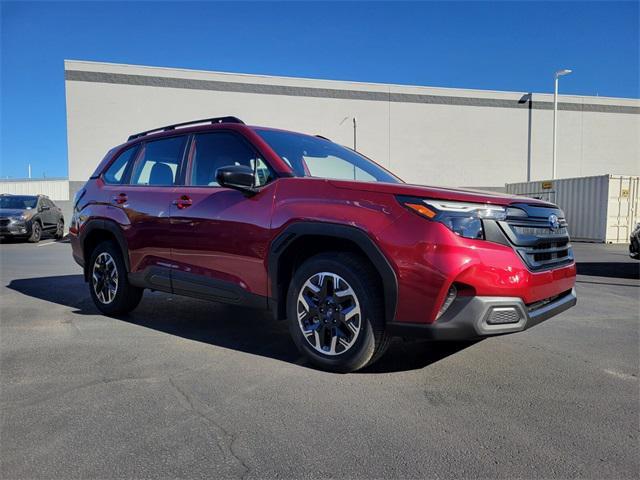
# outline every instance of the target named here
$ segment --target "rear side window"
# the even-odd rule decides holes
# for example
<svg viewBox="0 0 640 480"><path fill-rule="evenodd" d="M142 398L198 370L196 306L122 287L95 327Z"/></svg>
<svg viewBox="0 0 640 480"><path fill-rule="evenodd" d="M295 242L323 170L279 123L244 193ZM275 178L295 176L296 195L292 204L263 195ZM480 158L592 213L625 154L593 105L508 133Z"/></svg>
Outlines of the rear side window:
<svg viewBox="0 0 640 480"><path fill-rule="evenodd" d="M256 186L264 185L273 178L268 166L260 159L258 154L244 141L235 134L223 132L196 135L193 147L190 184L200 186L218 186L216 179L216 171L223 166L242 165L252 168L256 174Z"/></svg>
<svg viewBox="0 0 640 480"><path fill-rule="evenodd" d="M125 173L128 165L134 158L137 150L137 146L128 149L121 153L105 172L103 176L105 183L110 184L122 184L125 179Z"/></svg>
<svg viewBox="0 0 640 480"><path fill-rule="evenodd" d="M149 142L143 146L143 152L136 164L133 171L130 184L145 185L168 186L174 185L177 177L178 168L181 161L184 147L187 136L180 136Z"/></svg>

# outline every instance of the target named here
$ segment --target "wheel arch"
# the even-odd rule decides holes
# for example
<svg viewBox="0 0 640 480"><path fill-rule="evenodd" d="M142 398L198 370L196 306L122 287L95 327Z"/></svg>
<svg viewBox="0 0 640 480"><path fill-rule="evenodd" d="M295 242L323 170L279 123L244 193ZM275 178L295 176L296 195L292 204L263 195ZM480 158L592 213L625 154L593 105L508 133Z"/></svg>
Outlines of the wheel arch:
<svg viewBox="0 0 640 480"><path fill-rule="evenodd" d="M302 221L291 224L274 238L269 247L268 272L271 288L270 305L277 319L286 319L286 296L289 284L296 266L312 255L326 251L338 250L352 251L361 255L370 262L378 274L384 294L385 322L392 322L395 317L398 293L398 284L395 272L387 259L367 233L359 228L346 225L321 222L310 222Z"/></svg>
<svg viewBox="0 0 640 480"><path fill-rule="evenodd" d="M79 237L84 259L84 277L86 282L88 279L88 273L90 256L94 248L101 242L105 240L112 240L119 246L126 269L130 272L130 264L129 260L127 242L121 229L116 223L110 220L99 219L95 219L89 221L85 224Z"/></svg>

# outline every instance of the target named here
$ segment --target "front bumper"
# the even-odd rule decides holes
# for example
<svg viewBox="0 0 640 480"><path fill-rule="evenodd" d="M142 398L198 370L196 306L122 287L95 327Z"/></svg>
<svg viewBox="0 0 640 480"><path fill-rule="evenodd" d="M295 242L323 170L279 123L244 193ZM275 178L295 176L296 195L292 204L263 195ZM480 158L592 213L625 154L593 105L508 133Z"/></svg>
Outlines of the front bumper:
<svg viewBox="0 0 640 480"><path fill-rule="evenodd" d="M29 236L31 233L31 226L30 222L21 223L15 222L10 222L4 225L0 225L0 236L5 237L16 237Z"/></svg>
<svg viewBox="0 0 640 480"><path fill-rule="evenodd" d="M427 338L435 340L471 340L496 335L519 332L535 326L543 321L561 313L578 303L574 288L546 302L540 302L527 306L520 298L514 297L471 296L465 297L461 296L456 299L448 310L436 322L429 324L417 324L394 322L388 324L389 333L395 336ZM498 323L507 320L511 323Z"/></svg>

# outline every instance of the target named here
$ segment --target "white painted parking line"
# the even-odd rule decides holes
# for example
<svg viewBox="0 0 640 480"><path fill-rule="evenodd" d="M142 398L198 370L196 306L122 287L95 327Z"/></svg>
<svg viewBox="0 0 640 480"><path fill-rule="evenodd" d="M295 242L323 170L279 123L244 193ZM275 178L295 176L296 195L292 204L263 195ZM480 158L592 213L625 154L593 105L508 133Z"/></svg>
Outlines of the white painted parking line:
<svg viewBox="0 0 640 480"><path fill-rule="evenodd" d="M45 243L38 243L37 246L38 247L46 246L57 243L54 239L53 241L52 241Z"/></svg>
<svg viewBox="0 0 640 480"><path fill-rule="evenodd" d="M616 371L608 369L605 369L604 372L608 374L621 379L628 380L637 381L638 377L634 375Z"/></svg>

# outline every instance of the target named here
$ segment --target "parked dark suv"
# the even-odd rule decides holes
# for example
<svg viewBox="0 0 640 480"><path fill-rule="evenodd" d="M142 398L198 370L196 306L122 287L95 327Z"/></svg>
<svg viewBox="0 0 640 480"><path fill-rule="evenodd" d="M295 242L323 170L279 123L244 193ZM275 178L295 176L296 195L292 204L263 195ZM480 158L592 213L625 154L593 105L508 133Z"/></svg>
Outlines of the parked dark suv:
<svg viewBox="0 0 640 480"><path fill-rule="evenodd" d="M17 238L23 238L35 243L39 242L44 233L50 233L57 239L61 239L64 234L64 219L61 209L54 204L49 198L43 195L21 195L1 194L0 199L0 237Z"/></svg>
<svg viewBox="0 0 640 480"><path fill-rule="evenodd" d="M107 315L123 315L138 306L144 288L270 310L277 319L287 319L295 343L313 364L329 370L353 371L373 362L383 354L392 336L419 336L439 340L477 339L488 336L522 331L573 306L576 269L563 212L555 205L532 199L487 193L408 185L361 154L320 137L248 125L234 117L223 117L164 127L131 136L127 143L111 149L75 199L70 234L74 259L82 266L95 305Z"/></svg>

